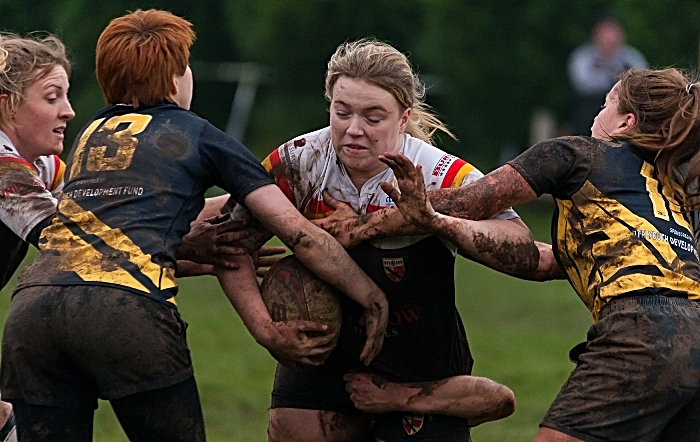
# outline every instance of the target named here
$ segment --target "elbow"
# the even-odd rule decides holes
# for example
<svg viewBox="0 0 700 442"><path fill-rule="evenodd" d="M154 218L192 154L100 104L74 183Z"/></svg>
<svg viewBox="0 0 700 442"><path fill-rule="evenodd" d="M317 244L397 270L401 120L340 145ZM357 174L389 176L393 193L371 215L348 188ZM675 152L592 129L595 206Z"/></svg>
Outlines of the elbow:
<svg viewBox="0 0 700 442"><path fill-rule="evenodd" d="M495 419L501 419L506 418L514 413L516 405L515 397L513 391L508 388L509 387L502 386L501 397L500 403L498 408L495 412Z"/></svg>

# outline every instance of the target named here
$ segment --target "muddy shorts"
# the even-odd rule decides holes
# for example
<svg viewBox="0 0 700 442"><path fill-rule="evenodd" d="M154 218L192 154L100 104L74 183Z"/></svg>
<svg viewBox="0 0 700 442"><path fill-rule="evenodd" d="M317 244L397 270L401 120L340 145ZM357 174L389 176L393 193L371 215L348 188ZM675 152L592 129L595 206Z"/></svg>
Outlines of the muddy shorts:
<svg viewBox="0 0 700 442"><path fill-rule="evenodd" d="M0 389L4 400L18 399L32 405L90 408L97 408L97 398L112 400L138 393L171 386L189 379L193 375L190 356L186 341L186 326L175 309L152 299L126 291L108 287L87 286L39 286L22 289L13 296L2 340L1 380Z"/></svg>
<svg viewBox="0 0 700 442"><path fill-rule="evenodd" d="M608 441L700 441L700 303L678 298L658 296L638 296L612 301L601 309L599 321L590 328L585 346L572 355L577 361L577 365L542 421L541 425L589 442Z"/></svg>
<svg viewBox="0 0 700 442"><path fill-rule="evenodd" d="M293 408L329 411L351 415L367 415L355 407L345 389L346 382L342 378L344 371L331 369L326 366L317 367L301 370L292 370L278 363L272 395L272 408ZM448 416L428 415L412 415L400 413L370 415L373 422L373 433L376 438L385 441L439 441L448 442L457 441L464 442L469 441L469 429L466 420Z"/></svg>

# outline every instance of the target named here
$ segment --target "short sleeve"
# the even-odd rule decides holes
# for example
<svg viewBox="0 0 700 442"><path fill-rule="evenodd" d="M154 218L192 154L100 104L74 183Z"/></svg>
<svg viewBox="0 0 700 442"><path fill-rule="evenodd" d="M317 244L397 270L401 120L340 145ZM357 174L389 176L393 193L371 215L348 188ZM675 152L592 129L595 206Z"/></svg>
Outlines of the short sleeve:
<svg viewBox="0 0 700 442"><path fill-rule="evenodd" d="M206 122L202 131L200 142L200 150L206 168L211 174L215 184L227 191L237 202L242 203L245 196L254 190L265 185L274 184L273 180L261 164L247 148L233 138Z"/></svg>
<svg viewBox="0 0 700 442"><path fill-rule="evenodd" d="M538 195L549 194L559 199L567 199L577 191L589 177L596 154L600 149L600 141L587 137L563 137L546 141L536 144L508 163L518 171Z"/></svg>

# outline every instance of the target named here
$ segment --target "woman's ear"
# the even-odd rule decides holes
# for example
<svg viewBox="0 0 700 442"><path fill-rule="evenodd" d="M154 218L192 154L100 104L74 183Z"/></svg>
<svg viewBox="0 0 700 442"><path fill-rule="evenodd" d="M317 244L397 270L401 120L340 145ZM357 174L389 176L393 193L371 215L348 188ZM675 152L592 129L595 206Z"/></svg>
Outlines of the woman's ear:
<svg viewBox="0 0 700 442"><path fill-rule="evenodd" d="M621 120L619 124L619 129L620 127L621 131L628 130L635 126L636 126L636 118L634 114L632 113L627 113Z"/></svg>
<svg viewBox="0 0 700 442"><path fill-rule="evenodd" d="M400 123L400 133L405 133L408 121L409 121L411 113L411 108L407 108L404 112L401 118Z"/></svg>

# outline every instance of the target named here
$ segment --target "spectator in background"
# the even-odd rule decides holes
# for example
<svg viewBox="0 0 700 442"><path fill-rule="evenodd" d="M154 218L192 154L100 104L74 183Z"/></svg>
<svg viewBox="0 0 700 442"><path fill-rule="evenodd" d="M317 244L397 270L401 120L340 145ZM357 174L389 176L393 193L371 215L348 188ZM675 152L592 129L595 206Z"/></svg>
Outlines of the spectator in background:
<svg viewBox="0 0 700 442"><path fill-rule="evenodd" d="M590 135L593 121L604 102L606 94L619 79L620 74L629 69L642 69L647 68L647 62L641 53L636 49L625 44L625 31L619 20L611 15L605 15L598 20L592 29L592 41L574 50L569 59L568 70L570 81L575 93L570 120L572 135Z"/></svg>

